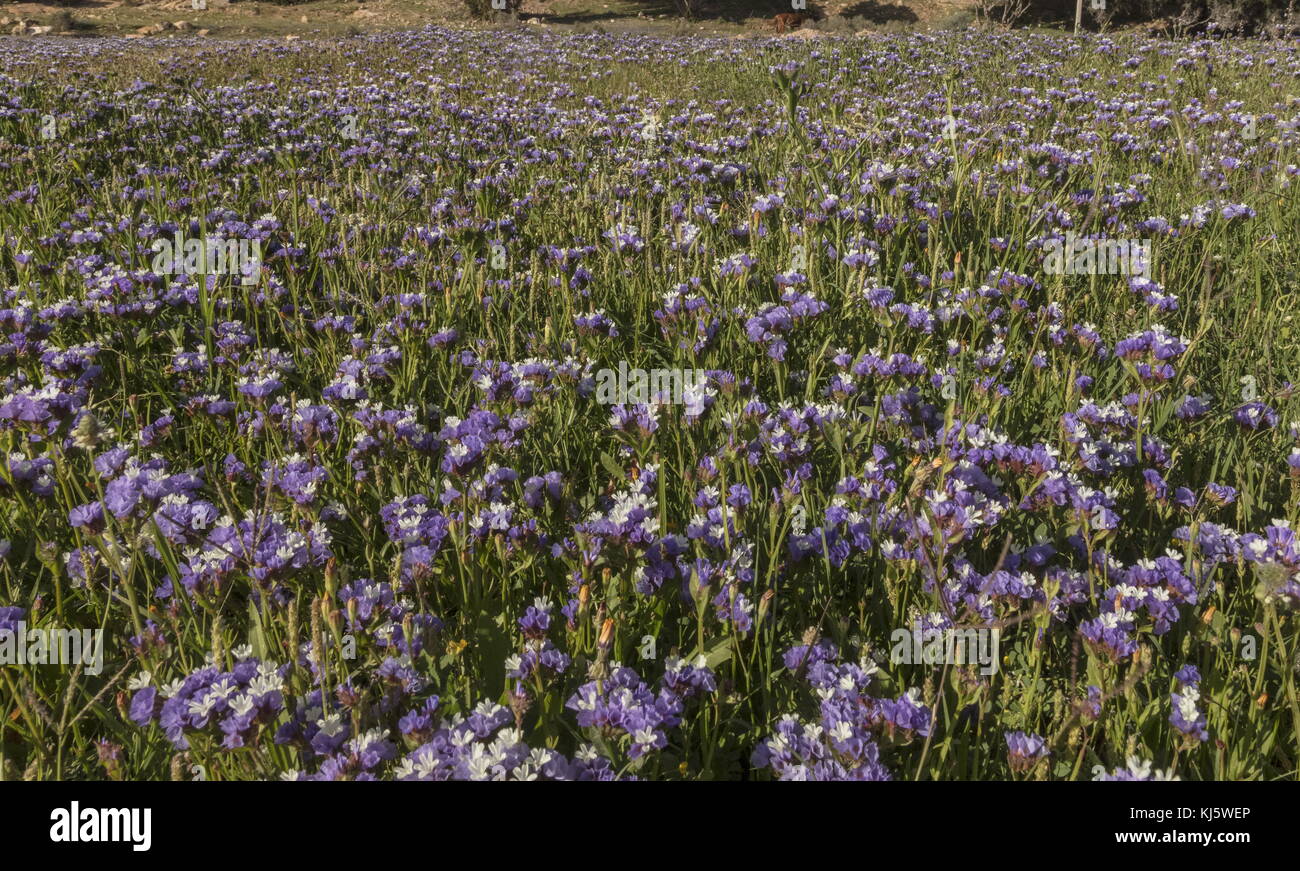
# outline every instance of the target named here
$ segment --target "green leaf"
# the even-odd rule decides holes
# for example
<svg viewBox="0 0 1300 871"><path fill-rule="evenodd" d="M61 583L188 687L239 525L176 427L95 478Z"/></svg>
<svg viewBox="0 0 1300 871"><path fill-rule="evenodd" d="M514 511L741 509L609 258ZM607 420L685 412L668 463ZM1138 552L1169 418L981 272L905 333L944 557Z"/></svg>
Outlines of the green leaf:
<svg viewBox="0 0 1300 871"><path fill-rule="evenodd" d="M625 477L625 471L610 454L603 452L599 455L601 464L610 474L619 479Z"/></svg>
<svg viewBox="0 0 1300 871"><path fill-rule="evenodd" d="M704 651L705 661L705 666L711 669L715 669L730 659L734 651L731 637L725 637L716 641ZM702 653L697 645L687 660L692 661Z"/></svg>
<svg viewBox="0 0 1300 871"><path fill-rule="evenodd" d="M254 601L250 599L248 603L249 618L249 643L253 650L254 656L261 660L267 660L271 652L265 636L259 612Z"/></svg>

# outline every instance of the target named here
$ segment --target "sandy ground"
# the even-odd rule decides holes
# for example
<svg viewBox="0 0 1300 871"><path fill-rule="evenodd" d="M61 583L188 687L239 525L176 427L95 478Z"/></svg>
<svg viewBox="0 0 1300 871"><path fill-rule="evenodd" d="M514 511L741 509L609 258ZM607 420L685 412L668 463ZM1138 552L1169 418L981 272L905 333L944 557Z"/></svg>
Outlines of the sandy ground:
<svg viewBox="0 0 1300 871"><path fill-rule="evenodd" d="M30 34L33 26L57 35L88 38L98 36L192 34L219 37L335 35L420 26L431 23L468 22L468 17L460 0L320 0L288 6L246 0L81 0L67 3L0 3L0 33ZM656 31L668 33L704 32L731 35L770 35L773 31L771 17L777 11L791 11L779 0L738 2L718 1L700 21L686 22L675 14L668 0L525 0L520 18L536 26L559 28ZM973 8L972 0L914 0L908 3L868 0L824 0L816 4L828 20L813 27L824 32L884 27L895 28L924 27L961 20L953 17Z"/></svg>

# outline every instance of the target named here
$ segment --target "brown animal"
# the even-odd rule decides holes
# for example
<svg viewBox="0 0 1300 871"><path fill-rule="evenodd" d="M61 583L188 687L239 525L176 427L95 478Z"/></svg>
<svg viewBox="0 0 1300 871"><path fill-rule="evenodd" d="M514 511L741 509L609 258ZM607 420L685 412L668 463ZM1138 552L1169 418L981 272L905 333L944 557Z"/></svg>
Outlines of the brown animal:
<svg viewBox="0 0 1300 871"><path fill-rule="evenodd" d="M795 30L802 26L805 21L812 20L812 15L805 13L782 13L774 16L774 21L777 34L784 33L788 30Z"/></svg>

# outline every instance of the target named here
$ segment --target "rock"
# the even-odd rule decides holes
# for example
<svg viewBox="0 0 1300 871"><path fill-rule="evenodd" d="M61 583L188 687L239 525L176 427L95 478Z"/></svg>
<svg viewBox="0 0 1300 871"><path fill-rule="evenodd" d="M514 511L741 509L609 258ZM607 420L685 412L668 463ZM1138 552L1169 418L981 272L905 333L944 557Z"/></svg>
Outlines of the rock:
<svg viewBox="0 0 1300 871"><path fill-rule="evenodd" d="M165 29L163 25L159 24L153 24L149 25L143 26L136 30L136 35L145 36L156 35L162 33Z"/></svg>
<svg viewBox="0 0 1300 871"><path fill-rule="evenodd" d="M283 37L287 41L291 41L298 40L301 38L299 35L290 34Z"/></svg>
<svg viewBox="0 0 1300 871"><path fill-rule="evenodd" d="M27 31L32 35L43 35L51 33L53 30L53 26L31 26Z"/></svg>
<svg viewBox="0 0 1300 871"><path fill-rule="evenodd" d="M306 15L302 15L301 17L300 15L300 23L307 24L308 22L308 18Z"/></svg>
<svg viewBox="0 0 1300 871"><path fill-rule="evenodd" d="M524 23L527 25L540 26L544 25L540 18L533 17L531 18L527 18Z"/></svg>
<svg viewBox="0 0 1300 871"><path fill-rule="evenodd" d="M173 30L180 31L188 31L190 27L189 21L181 20L170 23Z"/></svg>
<svg viewBox="0 0 1300 871"><path fill-rule="evenodd" d="M359 9L352 13L350 17L357 18L371 18L376 17L378 13L371 10L363 9Z"/></svg>
<svg viewBox="0 0 1300 871"><path fill-rule="evenodd" d="M205 27L204 29L200 29L195 32L198 37L207 37L211 31Z"/></svg>

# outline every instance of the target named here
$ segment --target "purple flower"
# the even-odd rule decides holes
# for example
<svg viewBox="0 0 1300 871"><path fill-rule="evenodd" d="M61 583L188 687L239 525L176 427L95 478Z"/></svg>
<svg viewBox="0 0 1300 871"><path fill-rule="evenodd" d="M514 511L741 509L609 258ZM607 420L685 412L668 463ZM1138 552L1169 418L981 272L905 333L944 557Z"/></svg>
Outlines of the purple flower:
<svg viewBox="0 0 1300 871"><path fill-rule="evenodd" d="M1250 430L1257 430L1263 428L1271 428L1277 425L1279 419L1276 411L1264 403L1257 401L1253 401L1242 405L1234 411L1234 418L1241 427Z"/></svg>
<svg viewBox="0 0 1300 871"><path fill-rule="evenodd" d="M1008 749L1008 761L1013 771L1028 771L1035 767L1038 761L1051 755L1045 740L1042 736L1021 731L1006 732L1005 738Z"/></svg>

